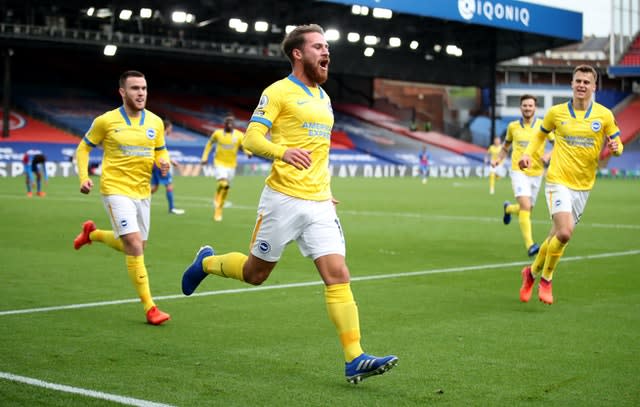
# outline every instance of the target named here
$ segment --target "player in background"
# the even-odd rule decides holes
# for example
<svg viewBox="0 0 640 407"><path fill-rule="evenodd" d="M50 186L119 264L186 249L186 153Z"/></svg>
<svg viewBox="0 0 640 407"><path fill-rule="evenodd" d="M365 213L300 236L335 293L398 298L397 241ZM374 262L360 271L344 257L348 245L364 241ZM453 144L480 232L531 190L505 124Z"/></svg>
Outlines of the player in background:
<svg viewBox="0 0 640 407"><path fill-rule="evenodd" d="M497 162L502 162L513 146L511 157L512 167L511 175L512 187L517 203L513 204L506 200L503 205L503 223L506 225L510 223L512 215L518 215L520 229L528 256L536 255L540 247L532 238L531 211L535 205L542 180L544 165L549 162L550 152L545 153L545 143L541 144L531 157L531 166L525 170L521 170L518 165L520 158L533 137L539 130L542 121L535 117L537 100L534 95L525 94L520 97L520 109L522 117L509 123L502 148L497 158ZM547 135L549 141L553 144L553 132Z"/></svg>
<svg viewBox="0 0 640 407"><path fill-rule="evenodd" d="M81 194L90 194L94 185L88 174L89 151L101 144L104 150L100 186L103 204L111 222L112 230L99 230L91 219L83 223L81 232L73 242L76 250L94 241L99 241L120 252L124 252L127 271L143 305L147 321L153 325L159 325L170 319L170 315L159 310L151 296L148 275L144 260L144 251L150 228L150 180L154 162L166 174L170 169L169 155L165 145L163 121L156 115L145 108L147 99L147 83L144 75L137 71L126 71L119 78L119 91L124 105L97 117L76 149Z"/></svg>
<svg viewBox="0 0 640 407"><path fill-rule="evenodd" d="M184 209L179 209L174 206L173 172L171 168L164 176L161 169L154 163L152 174L151 183L151 194L155 193L159 188L159 185L164 185L166 190L166 196L168 204L168 210L170 214L181 215L185 213ZM165 130L165 139L171 132L173 128L170 120L166 119L163 121ZM172 167L178 167L179 165L175 160L171 159L170 162Z"/></svg>
<svg viewBox="0 0 640 407"><path fill-rule="evenodd" d="M282 47L292 66L292 73L264 89L247 129L245 145L253 153L273 160L271 172L267 179L260 200L257 219L251 240L249 255L237 252L216 255L210 246L201 247L192 263L183 273L182 288L184 295L191 295L205 277L211 274L231 278L254 285L261 285L270 276L288 243L296 241L302 254L312 259L325 285L324 297L329 317L336 329L344 352L346 380L352 383L357 383L370 376L383 373L397 364L396 356L376 357L364 353L360 344L360 329L358 311L351 289L349 270L345 262L345 243L342 229L334 206L337 202L332 196L328 164L331 132L334 120L330 99L320 85L327 80L330 59L328 43L320 26L313 24L299 26L285 36ZM256 342L250 338L225 338L224 343ZM271 131L271 142L264 136ZM296 314L295 306L289 311Z"/></svg>
<svg viewBox="0 0 640 407"><path fill-rule="evenodd" d="M37 196L42 197L47 196L42 187L43 181L46 185L48 182L48 176L46 168L46 156L38 150L28 150L23 157L23 161L26 180L27 197L33 197L33 188L35 185Z"/></svg>
<svg viewBox="0 0 640 407"><path fill-rule="evenodd" d="M519 161L519 167L524 170L532 167L534 154L544 142L550 132L555 131L555 142L549 167L546 175L545 192L547 203L553 224L548 236L541 245L538 253L531 266L524 267L522 271L522 285L520 289L520 301L525 302L529 301L536 278L540 277L538 289L539 300L547 304L553 304L552 283L553 275L576 226L583 214L590 192L595 182L599 155L605 143L615 156L623 153L623 145L620 139L620 132L612 112L608 109L592 100L598 77L595 69L588 65L579 65L574 70L571 84L573 96L570 102L554 105L546 114L540 129L532 139Z"/></svg>
<svg viewBox="0 0 640 407"><path fill-rule="evenodd" d="M215 174L218 183L216 193L214 197L214 221L222 221L224 203L227 198L230 187L236 171L238 150L242 148L243 139L244 135L241 131L234 128L234 124L235 118L231 115L224 117L224 128L216 130L212 133L204 149L201 159L201 164L206 165L209 155L215 144L214 164ZM245 151L248 157L252 156L250 152Z"/></svg>
<svg viewBox="0 0 640 407"><path fill-rule="evenodd" d="M488 147L487 152L484 158L484 165L490 165L489 181L490 187L490 193L491 195L495 194L495 184L497 175L496 174L499 168L503 164L498 159L499 154L502 149L502 145L501 141L499 137L494 137L493 144Z"/></svg>
<svg viewBox="0 0 640 407"><path fill-rule="evenodd" d="M430 155L427 149L427 146L425 145L419 155L420 172L422 179L422 184L426 184L428 181L429 171L430 159Z"/></svg>

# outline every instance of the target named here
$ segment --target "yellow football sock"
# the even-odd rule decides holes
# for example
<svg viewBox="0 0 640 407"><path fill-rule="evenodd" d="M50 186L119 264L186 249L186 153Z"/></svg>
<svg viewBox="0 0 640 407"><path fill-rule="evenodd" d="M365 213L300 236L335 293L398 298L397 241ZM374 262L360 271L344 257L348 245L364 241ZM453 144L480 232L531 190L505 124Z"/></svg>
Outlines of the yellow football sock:
<svg viewBox="0 0 640 407"><path fill-rule="evenodd" d="M550 241L548 245L546 258L544 263L544 267L542 272L542 276L545 280L550 281L552 280L554 272L560 259L561 258L568 243L563 243L558 240L556 236L553 236Z"/></svg>
<svg viewBox="0 0 640 407"><path fill-rule="evenodd" d="M220 203L220 199L221 191L219 187L218 188L215 195L214 196L214 202L215 208L217 208L221 207Z"/></svg>
<svg viewBox="0 0 640 407"><path fill-rule="evenodd" d="M129 276L138 294L140 299L143 304L145 313L155 305L150 292L149 281L145 264L144 263L144 256L126 256L126 263Z"/></svg>
<svg viewBox="0 0 640 407"><path fill-rule="evenodd" d="M525 245L526 250L533 245L532 233L532 229L530 215L531 215L530 211L521 210L518 215L519 222L520 228Z"/></svg>
<svg viewBox="0 0 640 407"><path fill-rule="evenodd" d="M496 177L495 173L490 173L489 178L490 185L490 189L492 192L495 188L495 181Z"/></svg>
<svg viewBox="0 0 640 407"><path fill-rule="evenodd" d="M531 266L531 271L535 278L539 276L545 261L548 246L549 238L546 238L542 243L538 252Z"/></svg>
<svg viewBox="0 0 640 407"><path fill-rule="evenodd" d="M506 213L509 214L519 214L520 210L520 208L519 204L511 204L506 207Z"/></svg>
<svg viewBox="0 0 640 407"><path fill-rule="evenodd" d="M218 208L222 208L226 199L228 191L229 185L228 181L224 180L219 180L216 195L216 203Z"/></svg>
<svg viewBox="0 0 640 407"><path fill-rule="evenodd" d="M238 252L231 252L223 255L213 256L204 258L203 263L203 268L206 273L218 275L227 278L232 278L240 281L244 281L243 274L243 268L248 258L246 255Z"/></svg>
<svg viewBox="0 0 640 407"><path fill-rule="evenodd" d="M103 230L97 229L91 232L89 236L92 241L97 241L101 242L118 251L123 252L124 250L123 244L121 239L116 238L114 232L110 230Z"/></svg>
<svg viewBox="0 0 640 407"><path fill-rule="evenodd" d="M220 194L220 203L219 207L224 207L224 204L226 200L229 190L229 189L230 188L226 187L224 188L223 188Z"/></svg>
<svg viewBox="0 0 640 407"><path fill-rule="evenodd" d="M359 356L363 353L360 343L360 331L358 310L351 291L349 282L341 284L336 284L325 287L325 297L328 313L330 318L337 330L344 353L345 361L349 362Z"/></svg>

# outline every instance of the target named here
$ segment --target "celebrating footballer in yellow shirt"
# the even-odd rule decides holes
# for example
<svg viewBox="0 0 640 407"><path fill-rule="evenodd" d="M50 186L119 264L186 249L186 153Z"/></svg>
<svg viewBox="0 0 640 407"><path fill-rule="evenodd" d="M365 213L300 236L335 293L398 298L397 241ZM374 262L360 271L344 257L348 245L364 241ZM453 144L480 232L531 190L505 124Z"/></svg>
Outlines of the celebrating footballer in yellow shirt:
<svg viewBox="0 0 640 407"><path fill-rule="evenodd" d="M150 182L154 162L166 174L170 168L170 159L165 145L163 121L155 114L145 109L147 97L147 83L144 75L137 71L126 71L120 76L119 91L123 101L123 106L98 116L78 146L76 152L81 193L88 194L93 190L93 183L88 173L89 152L100 144L103 149L102 169L100 189L104 206L111 222L112 230L99 230L91 219L84 222L82 231L73 242L76 250L95 241L99 241L125 254L127 271L143 305L147 321L153 325L160 325L171 317L157 308L151 296L147 271L144 261L144 250L150 227Z"/></svg>
<svg viewBox="0 0 640 407"><path fill-rule="evenodd" d="M324 296L328 314L335 327L343 350L345 363L345 376L348 382L357 383L370 376L384 373L397 364L397 356L376 357L364 353L360 343L360 330L358 310L351 290L349 271L345 262L345 241L330 187L329 158L330 138L334 120L330 98L320 85L327 80L330 60L328 44L320 25L300 25L286 36L281 47L291 62L292 74L264 89L246 132L245 144L252 153L274 160L260 199L257 217L248 256L238 252L216 255L210 246L202 246L192 264L183 273L182 288L184 295L191 295L205 277L211 274L233 278L254 285L262 284L270 275L288 244L295 240L302 254L312 259L325 285ZM241 342L247 338L228 338L223 342L232 344ZM272 133L270 142L265 136L268 132ZM289 312L296 313L292 307Z"/></svg>
<svg viewBox="0 0 640 407"><path fill-rule="evenodd" d="M552 293L552 278L557 265L584 211L590 191L595 181L599 155L605 143L615 156L623 153L623 145L620 139L620 132L612 112L608 109L592 100L598 78L596 70L588 65L580 65L574 69L571 85L573 92L572 100L552 107L545 116L541 127L519 160L519 167L524 170L532 166L532 157L551 131L555 131L555 143L546 177L545 193L549 210L554 224L547 238L542 244L533 264L522 269L522 285L520 289L520 300L524 302L529 301L536 278L541 275L538 290L539 300L547 304L552 304L554 300Z"/></svg>
<svg viewBox="0 0 640 407"><path fill-rule="evenodd" d="M501 141L499 137L494 137L493 142L488 148L485 156L484 163L485 165L489 164L490 166L489 172L490 192L491 195L495 194L495 184L497 173L501 168L502 160L499 160L500 151L502 150L502 145Z"/></svg>
<svg viewBox="0 0 640 407"><path fill-rule="evenodd" d="M235 118L230 115L225 117L224 122L224 128L215 130L210 137L206 145L201 158L201 164L206 164L209 155L214 146L216 146L214 161L215 174L218 184L214 200L214 221L221 221L223 208L234 176L237 165L237 155L242 146L244 134L241 131L234 128L234 124ZM245 151L249 157L251 153Z"/></svg>
<svg viewBox="0 0 640 407"><path fill-rule="evenodd" d="M539 245L533 241L531 222L531 210L535 205L541 184L544 166L549 160L550 153L545 153L545 143L541 144L531 157L531 166L523 170L517 164L531 140L539 130L542 121L535 118L536 104L536 96L524 94L520 99L520 108L522 116L519 120L512 121L508 126L503 147L498 157L499 162L503 160L512 147L511 163L512 161L511 173L512 187L517 203L513 204L506 200L503 205L503 223L506 225L510 223L512 214L518 215L520 228L528 256L535 256L539 250ZM554 137L552 132L547 135L551 143Z"/></svg>

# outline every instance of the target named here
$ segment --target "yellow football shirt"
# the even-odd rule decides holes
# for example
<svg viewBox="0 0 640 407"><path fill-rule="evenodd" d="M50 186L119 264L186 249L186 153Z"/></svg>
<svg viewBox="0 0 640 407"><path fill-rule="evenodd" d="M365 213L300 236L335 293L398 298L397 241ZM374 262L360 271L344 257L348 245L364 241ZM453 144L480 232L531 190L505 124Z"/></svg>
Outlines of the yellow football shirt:
<svg viewBox="0 0 640 407"><path fill-rule="evenodd" d="M487 152L487 153L490 157L491 163L499 158L499 154L502 148L502 146L493 144L488 147Z"/></svg>
<svg viewBox="0 0 640 407"><path fill-rule="evenodd" d="M243 133L235 128L230 132L226 132L224 128L213 131L206 145L201 158L201 162L207 161L210 152L215 144L217 143L216 151L214 157L214 166L218 167L219 166L230 168L235 168L237 165L237 156L239 148L242 146L243 138Z"/></svg>
<svg viewBox="0 0 640 407"><path fill-rule="evenodd" d="M591 103L586 111L573 110L572 101L551 107L545 116L541 128L542 133L555 132L555 143L551 158L550 166L546 176L547 182L561 184L575 190L590 190L594 184L598 165L599 155L607 137L614 138L619 136L620 132L612 112L605 107L595 102ZM527 153L531 152L527 148Z"/></svg>
<svg viewBox="0 0 640 407"><path fill-rule="evenodd" d="M518 163L520 159L533 137L539 130L542 120L535 118L530 125L526 125L522 119L512 121L508 126L505 141L512 144L511 165L512 170L522 172L528 176L538 176L542 174L544 170L544 166L542 159L545 149L545 145L543 142L540 146L531 156L531 166L524 171L520 170ZM547 140L554 141L554 133L551 132L547 136Z"/></svg>
<svg viewBox="0 0 640 407"><path fill-rule="evenodd" d="M100 192L104 195L124 195L137 199L148 198L150 194L150 182L153 165L161 157L169 160L164 137L164 125L162 119L148 110L143 110L139 118L131 119L127 114L123 106L119 108L109 111L97 117L81 142L91 149L101 144L103 149L102 170L100 185ZM81 182L88 178L88 171L86 166L79 166L78 170ZM76 150L80 153L80 147Z"/></svg>
<svg viewBox="0 0 640 407"><path fill-rule="evenodd" d="M334 119L330 98L320 86L308 87L292 74L287 77L274 83L265 89L258 105L251 118L251 122L260 123L270 129L272 142L285 148L298 148L311 151L311 166L307 169L300 170L278 159L274 160L270 174L266 180L266 184L273 189L287 195L303 199L319 201L331 199L329 164L329 154L330 140Z"/></svg>

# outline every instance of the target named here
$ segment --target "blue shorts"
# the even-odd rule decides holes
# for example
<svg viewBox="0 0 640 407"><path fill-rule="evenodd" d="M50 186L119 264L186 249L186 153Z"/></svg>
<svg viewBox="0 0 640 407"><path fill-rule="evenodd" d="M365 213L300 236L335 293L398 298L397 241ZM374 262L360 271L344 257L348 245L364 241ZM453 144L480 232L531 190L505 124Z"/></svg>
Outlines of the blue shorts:
<svg viewBox="0 0 640 407"><path fill-rule="evenodd" d="M151 185L167 185L172 184L172 175L170 171L164 176L161 175L161 171L159 168L155 167L154 168L152 172Z"/></svg>

